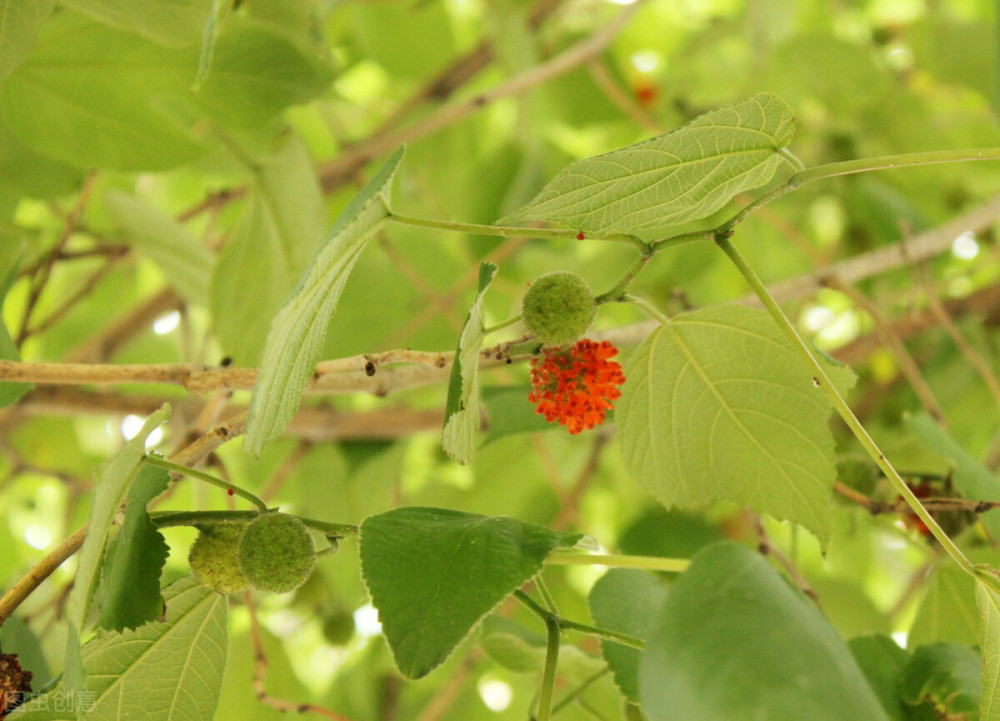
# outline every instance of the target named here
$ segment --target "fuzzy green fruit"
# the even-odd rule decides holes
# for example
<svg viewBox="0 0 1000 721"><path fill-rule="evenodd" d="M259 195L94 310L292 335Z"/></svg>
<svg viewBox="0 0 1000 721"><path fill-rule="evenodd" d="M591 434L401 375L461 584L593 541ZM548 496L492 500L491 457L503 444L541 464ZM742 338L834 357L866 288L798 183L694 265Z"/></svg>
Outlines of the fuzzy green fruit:
<svg viewBox="0 0 1000 721"><path fill-rule="evenodd" d="M261 515L251 522L240 540L238 555L240 567L255 589L275 593L292 592L306 581L313 569L315 562L315 550L311 536L302 522L293 516L274 512Z"/></svg>
<svg viewBox="0 0 1000 721"><path fill-rule="evenodd" d="M340 610L333 612L324 619L323 624L323 635L325 639L330 645L337 646L344 646L353 638L356 628L354 619L352 614L346 611Z"/></svg>
<svg viewBox="0 0 1000 721"><path fill-rule="evenodd" d="M579 340L593 322L596 311L593 295L583 279L576 274L568 271L556 271L539 276L533 281L522 302L523 319L529 331L546 346L560 346Z"/></svg>
<svg viewBox="0 0 1000 721"><path fill-rule="evenodd" d="M238 560L239 543L247 524L213 524L199 527L199 535L189 552L189 562L192 572L199 582L221 594L231 594L240 593L250 588L250 581L241 569Z"/></svg>

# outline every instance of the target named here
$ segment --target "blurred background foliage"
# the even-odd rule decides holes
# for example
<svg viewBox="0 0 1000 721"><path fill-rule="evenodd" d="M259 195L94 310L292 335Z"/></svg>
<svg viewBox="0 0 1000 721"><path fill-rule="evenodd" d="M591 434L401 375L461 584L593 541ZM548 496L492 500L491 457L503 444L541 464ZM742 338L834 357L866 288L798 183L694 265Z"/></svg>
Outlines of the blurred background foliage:
<svg viewBox="0 0 1000 721"><path fill-rule="evenodd" d="M7 2L27 29L0 38L0 290L7 330L0 356L31 361L256 366L271 319L336 217L381 158L404 140L409 147L392 195L401 213L485 224L523 203L568 162L632 143L764 90L779 94L799 116L794 151L808 165L893 153L1000 145L997 8L990 0L653 0L632 5L596 0L252 0L214 5L208 0L68 0L27 3ZM617 552L685 557L719 537L769 544L791 559L843 636L891 632L898 641L976 643L978 619L970 580L946 566L912 523L844 501L826 556L807 533L725 506L665 511L625 476L612 425L578 437L538 429L526 400L527 364L518 362L483 375L488 420L474 464L463 468L445 458L438 442L445 383L372 394L309 397L302 417L258 460L243 454L236 439L208 457L208 468L294 512L348 524L398 505L440 506L581 530ZM955 229L927 262L898 262L845 288L813 285L782 300L803 331L860 374L851 403L899 468L947 496L948 456L917 440L904 418L934 404L914 390L892 338L904 341L953 439L993 470L1000 462L999 403L933 310L937 298L969 348L997 371L999 164L976 163L882 172L811 184L740 224L735 240L767 282L777 284L933 231L975 210L975 223ZM374 626L352 539L294 595L259 598L260 637L255 640L248 605L234 597L230 659L221 706L227 718L280 718L280 711L254 697L254 673L274 698L319 704L351 719L524 719L542 660L517 657L503 628L485 651L468 641L443 668L418 683L401 681ZM8 587L87 518L92 469L137 431L136 422L169 397L176 410L157 447L169 454L246 405L247 391L194 393L164 385L38 386L0 413L0 587ZM488 323L516 314L526 283L549 269L576 270L599 292L611 286L633 256L625 245L518 238L502 239L391 226L373 241L351 277L327 335L324 359L398 349L453 350L484 259L501 267L485 302ZM743 299L748 290L714 245L686 245L658 256L632 288L669 312ZM74 565L70 561L22 606L0 641L29 661L38 685L56 671L65 640L59 619ZM546 574L564 616L587 619L586 593L601 572L573 567ZM616 339L625 358L649 327L633 308L605 306L599 313L593 337ZM841 483L873 499L894 500L842 432ZM620 696L606 675L586 689L563 717L621 718ZM231 501L219 490L182 480L158 509L223 509ZM170 528L166 581L184 574L193 530ZM565 690L592 674L595 645L582 642L582 656L559 667ZM970 551L997 565L995 550L961 518L956 530ZM546 62L585 47L566 72L541 79ZM539 635L537 620L507 607L502 611ZM262 644L267 665L255 665L254 643ZM623 13L630 13L619 33L606 32Z"/></svg>

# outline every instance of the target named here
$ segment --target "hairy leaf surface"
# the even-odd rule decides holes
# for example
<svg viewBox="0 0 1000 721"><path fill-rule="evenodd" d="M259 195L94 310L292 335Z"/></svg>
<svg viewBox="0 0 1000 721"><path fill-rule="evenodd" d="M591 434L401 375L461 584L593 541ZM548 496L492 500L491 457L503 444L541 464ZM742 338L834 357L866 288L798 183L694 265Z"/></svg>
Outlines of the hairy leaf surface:
<svg viewBox="0 0 1000 721"><path fill-rule="evenodd" d="M302 393L315 367L329 323L351 271L367 244L368 239L389 219L392 180L403 155L403 147L394 152L382 167L343 211L334 226L329 238L272 322L258 378L251 398L244 448L257 455L272 440L279 435L298 409Z"/></svg>
<svg viewBox="0 0 1000 721"><path fill-rule="evenodd" d="M486 614L539 571L551 550L575 546L582 534L566 533L505 517L493 517L435 508L405 507L367 518L361 526L360 547L362 574L382 624L383 631L400 673L409 678L421 678L439 665Z"/></svg>
<svg viewBox="0 0 1000 721"><path fill-rule="evenodd" d="M815 385L808 369L765 311L739 307L719 307L683 314L650 335L630 359L625 369L626 381L616 414L624 460L631 475L666 506L700 506L722 498L802 524L823 541L829 536L832 516L831 491L835 477L833 442L828 425L832 405Z"/></svg>
<svg viewBox="0 0 1000 721"><path fill-rule="evenodd" d="M548 183L530 204L499 222L543 220L591 233L628 233L705 218L721 208L736 194L763 185L771 180L782 159L778 152L792 141L795 120L790 108L774 94L760 94L750 99L701 116L678 129L631 146L570 164Z"/></svg>
<svg viewBox="0 0 1000 721"><path fill-rule="evenodd" d="M454 459L466 464L472 462L475 434L480 424L479 411L478 358L485 332L485 320L482 306L485 294L498 269L494 263L483 263L480 267L478 293L471 307L461 335L451 370L442 441L445 452Z"/></svg>

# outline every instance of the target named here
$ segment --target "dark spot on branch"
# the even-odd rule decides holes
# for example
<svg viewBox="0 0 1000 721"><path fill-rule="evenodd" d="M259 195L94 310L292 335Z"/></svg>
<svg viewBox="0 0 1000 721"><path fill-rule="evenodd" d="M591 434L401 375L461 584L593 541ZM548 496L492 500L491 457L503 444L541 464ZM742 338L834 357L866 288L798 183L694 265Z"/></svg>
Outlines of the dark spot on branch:
<svg viewBox="0 0 1000 721"><path fill-rule="evenodd" d="M376 367L374 363L370 360L366 362L364 367L365 373L368 377L373 377L376 373Z"/></svg>

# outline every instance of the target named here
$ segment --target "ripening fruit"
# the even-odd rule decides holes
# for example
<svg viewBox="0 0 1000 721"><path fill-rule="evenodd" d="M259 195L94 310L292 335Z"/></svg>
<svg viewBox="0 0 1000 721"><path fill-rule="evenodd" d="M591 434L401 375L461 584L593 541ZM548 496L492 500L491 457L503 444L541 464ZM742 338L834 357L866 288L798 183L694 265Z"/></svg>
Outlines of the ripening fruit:
<svg viewBox="0 0 1000 721"><path fill-rule="evenodd" d="M271 512L259 516L250 523L240 540L238 555L240 567L255 589L275 593L283 593L295 590L304 583L312 571L315 563L315 550L311 535L299 519L283 513Z"/></svg>
<svg viewBox="0 0 1000 721"><path fill-rule="evenodd" d="M528 330L546 346L560 346L573 342L582 337L593 321L596 311L593 295L583 279L576 274L568 271L555 271L540 276L533 281L523 300L522 307L523 318Z"/></svg>
<svg viewBox="0 0 1000 721"><path fill-rule="evenodd" d="M325 617L322 629L324 638L330 645L337 646L344 646L353 638L355 631L355 622L352 614L344 610L338 610Z"/></svg>
<svg viewBox="0 0 1000 721"><path fill-rule="evenodd" d="M222 594L230 594L241 593L249 588L250 582L241 569L238 560L239 541L248 525L241 524L214 524L199 527L199 535L189 552L189 563L192 571L199 582Z"/></svg>

